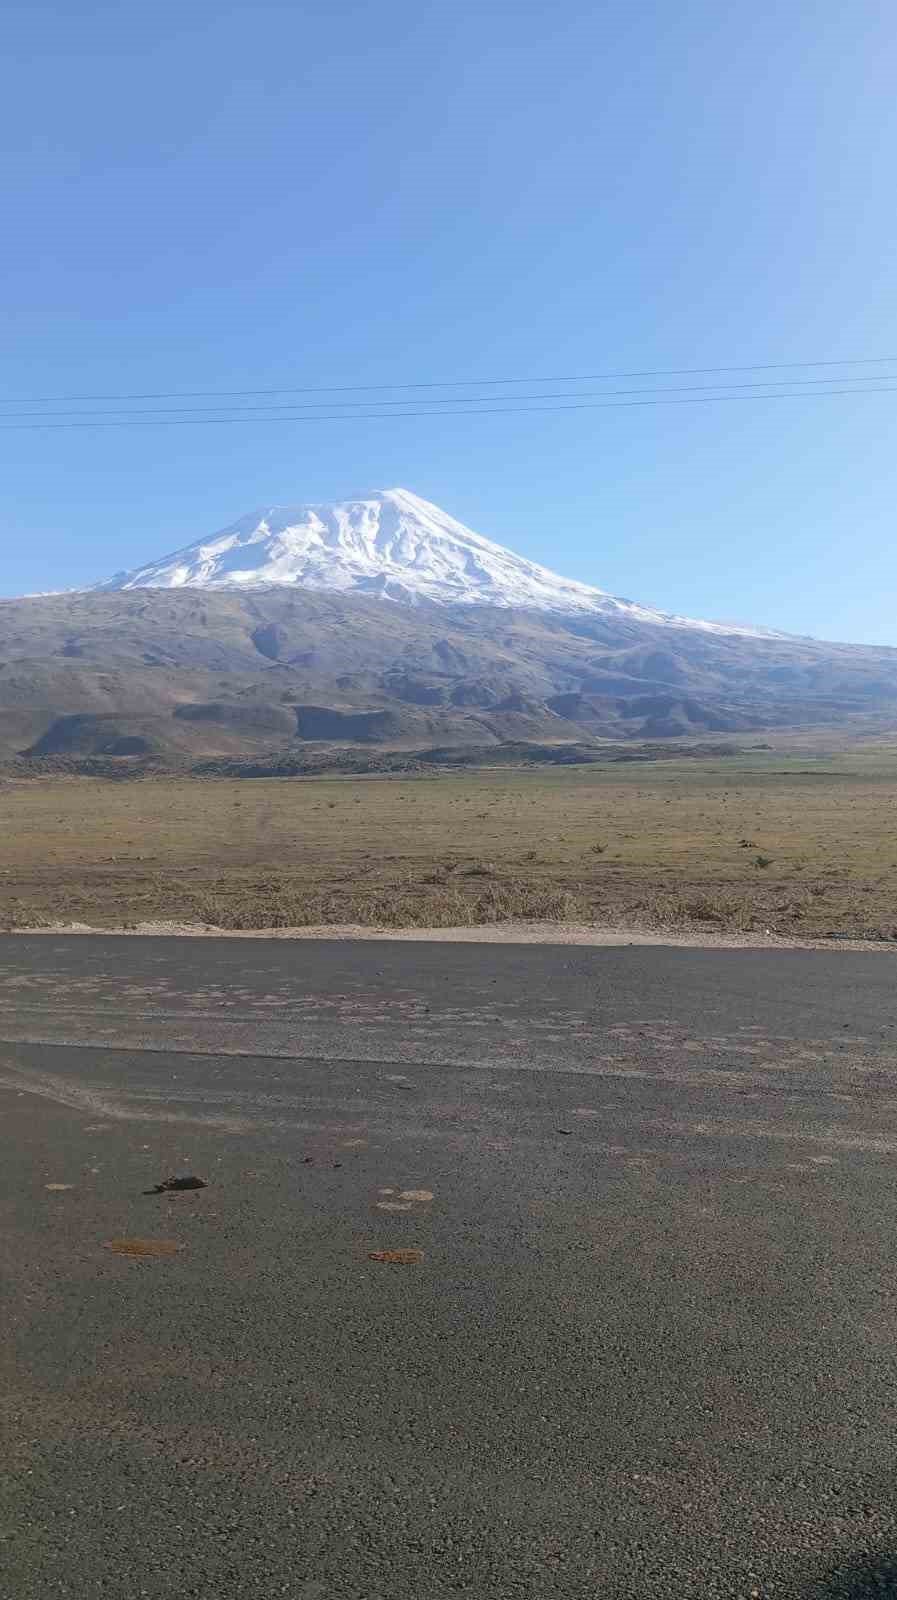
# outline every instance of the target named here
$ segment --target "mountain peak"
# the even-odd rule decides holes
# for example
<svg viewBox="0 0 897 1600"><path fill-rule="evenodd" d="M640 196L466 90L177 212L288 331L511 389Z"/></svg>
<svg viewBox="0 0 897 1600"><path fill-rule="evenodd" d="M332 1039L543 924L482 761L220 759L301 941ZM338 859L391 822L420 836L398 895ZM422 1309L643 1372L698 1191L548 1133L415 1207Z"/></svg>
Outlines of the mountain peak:
<svg viewBox="0 0 897 1600"><path fill-rule="evenodd" d="M207 539L199 540L157 561L94 585L97 590L114 591L148 587L197 587L251 590L279 585L357 593L406 604L477 605L566 613L610 612L636 621L730 633L755 631L678 618L613 597L601 590L563 577L485 538L411 490L401 486L367 491L344 500L270 507L248 515Z"/></svg>

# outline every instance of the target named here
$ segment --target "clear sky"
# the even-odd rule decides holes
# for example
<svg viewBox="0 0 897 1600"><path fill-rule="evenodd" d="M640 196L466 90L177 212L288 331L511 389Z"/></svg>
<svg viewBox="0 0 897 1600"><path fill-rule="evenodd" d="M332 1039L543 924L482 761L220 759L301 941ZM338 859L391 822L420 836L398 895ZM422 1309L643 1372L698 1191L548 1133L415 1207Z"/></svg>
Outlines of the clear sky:
<svg viewBox="0 0 897 1600"><path fill-rule="evenodd" d="M160 555L267 503L334 498L366 487L402 484L435 501L479 531L567 574L675 610L897 646L897 394L810 398L506 415L404 417L205 426L16 430L25 398L530 377L520 394L556 392L568 374L897 355L895 9L889 1L562 0L509 6L458 0L307 0L222 7L219 0L155 0L152 5L14 0L5 15L0 101L4 244L0 593L78 585ZM627 386L713 382L699 376L625 381ZM140 405L208 405L189 397Z"/></svg>

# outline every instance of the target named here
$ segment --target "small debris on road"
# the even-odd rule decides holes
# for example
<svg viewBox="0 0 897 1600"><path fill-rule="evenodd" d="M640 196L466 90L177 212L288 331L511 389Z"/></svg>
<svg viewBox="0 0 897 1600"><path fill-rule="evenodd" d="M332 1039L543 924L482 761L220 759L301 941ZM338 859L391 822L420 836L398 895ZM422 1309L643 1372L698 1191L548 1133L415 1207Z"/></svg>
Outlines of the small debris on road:
<svg viewBox="0 0 897 1600"><path fill-rule="evenodd" d="M427 1202L432 1201L434 1197L433 1192L425 1189L411 1189L400 1191L399 1198L404 1201L414 1201Z"/></svg>
<svg viewBox="0 0 897 1600"><path fill-rule="evenodd" d="M76 1186L74 1184L64 1183L55 1183L51 1182L44 1185L46 1191L55 1192L59 1192L71 1190Z"/></svg>
<svg viewBox="0 0 897 1600"><path fill-rule="evenodd" d="M147 1194L159 1194L165 1192L176 1192L201 1189L207 1186L206 1181L193 1174L187 1174L180 1176L171 1176L143 1192Z"/></svg>
<svg viewBox="0 0 897 1600"><path fill-rule="evenodd" d="M409 1212L412 1208L410 1202L382 1201L377 1202L378 1209L388 1212Z"/></svg>
<svg viewBox="0 0 897 1600"><path fill-rule="evenodd" d="M556 1132L561 1135L568 1136L572 1135L573 1130L565 1128L557 1128Z"/></svg>
<svg viewBox="0 0 897 1600"><path fill-rule="evenodd" d="M303 1158L303 1164L314 1164L314 1157L309 1155Z"/></svg>
<svg viewBox="0 0 897 1600"><path fill-rule="evenodd" d="M423 1252L418 1249L399 1249L395 1250L383 1250L369 1252L369 1259L374 1262L389 1264L420 1264L423 1260Z"/></svg>
<svg viewBox="0 0 897 1600"><path fill-rule="evenodd" d="M119 1254L134 1258L172 1256L178 1253L183 1247L175 1241L120 1237L106 1242L104 1248Z"/></svg>

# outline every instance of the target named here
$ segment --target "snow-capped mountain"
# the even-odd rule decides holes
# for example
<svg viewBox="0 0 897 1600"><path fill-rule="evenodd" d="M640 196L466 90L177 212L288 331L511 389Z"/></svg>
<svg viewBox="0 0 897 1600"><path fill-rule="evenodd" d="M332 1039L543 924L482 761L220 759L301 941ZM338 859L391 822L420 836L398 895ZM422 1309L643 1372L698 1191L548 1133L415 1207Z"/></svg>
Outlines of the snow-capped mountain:
<svg viewBox="0 0 897 1600"><path fill-rule="evenodd" d="M697 621L674 616L613 597L599 589L561 577L474 532L436 506L408 490L395 487L332 503L293 505L250 514L210 538L200 540L164 558L96 585L97 590L114 591L148 587L199 587L250 590L279 585L357 593L409 604L478 604L568 613L611 613L644 623L693 628L720 633L756 633L760 630Z"/></svg>
<svg viewBox="0 0 897 1600"><path fill-rule="evenodd" d="M0 665L16 663L15 671L0 672L0 759L172 762L247 759L255 771L279 771L281 758L310 771L325 746L374 752L480 748L510 743L551 748L596 741L691 739L756 730L845 726L891 732L897 723L897 650L827 643L669 615L564 578L486 539L407 490L391 488L328 504L283 507L246 517L220 533L85 592L0 602Z"/></svg>

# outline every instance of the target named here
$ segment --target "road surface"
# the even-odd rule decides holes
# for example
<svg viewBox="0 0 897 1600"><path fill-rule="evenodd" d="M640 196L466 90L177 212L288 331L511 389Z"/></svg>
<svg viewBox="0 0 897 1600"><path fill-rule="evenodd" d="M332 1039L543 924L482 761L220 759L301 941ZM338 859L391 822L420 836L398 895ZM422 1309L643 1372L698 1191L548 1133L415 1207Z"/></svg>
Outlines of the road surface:
<svg viewBox="0 0 897 1600"><path fill-rule="evenodd" d="M0 938L0 1077L3 1289L0 1591L21 1600L66 1596L428 1600L538 1596L640 1600L897 1595L897 1059L897 968L892 954L88 938ZM200 1173L208 1187L175 1195L145 1192L174 1171ZM132 1259L107 1248L119 1237L172 1245L174 1254ZM389 1249L423 1253L401 1266L370 1258Z"/></svg>

